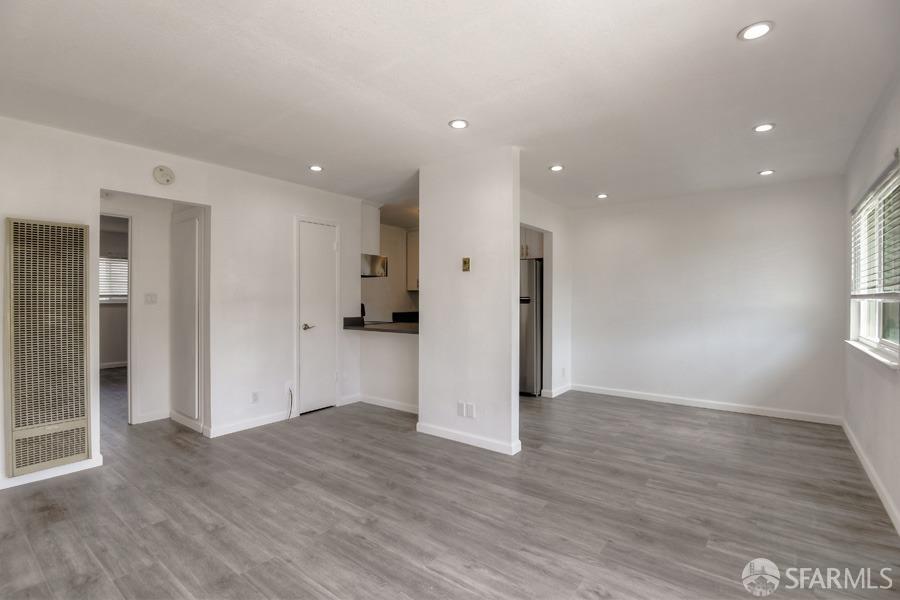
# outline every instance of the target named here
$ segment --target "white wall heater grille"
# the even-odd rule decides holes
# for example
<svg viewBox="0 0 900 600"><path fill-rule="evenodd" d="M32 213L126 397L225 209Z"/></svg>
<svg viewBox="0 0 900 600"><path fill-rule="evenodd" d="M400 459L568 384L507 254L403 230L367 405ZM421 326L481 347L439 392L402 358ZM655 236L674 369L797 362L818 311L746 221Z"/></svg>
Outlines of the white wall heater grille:
<svg viewBox="0 0 900 600"><path fill-rule="evenodd" d="M8 355L9 359L8 428L10 477L88 458L90 454L89 429L87 294L88 226L7 219L8 293Z"/></svg>

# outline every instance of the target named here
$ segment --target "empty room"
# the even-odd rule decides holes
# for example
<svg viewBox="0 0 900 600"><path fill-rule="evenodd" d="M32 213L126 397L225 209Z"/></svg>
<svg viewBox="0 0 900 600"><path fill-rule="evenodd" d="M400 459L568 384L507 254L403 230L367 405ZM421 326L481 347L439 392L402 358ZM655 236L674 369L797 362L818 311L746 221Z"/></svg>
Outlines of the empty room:
<svg viewBox="0 0 900 600"><path fill-rule="evenodd" d="M897 0L646 0L475 1L3 0L0 4L0 395L0 599L642 600L752 598L896 598L900 589L900 6Z"/></svg>

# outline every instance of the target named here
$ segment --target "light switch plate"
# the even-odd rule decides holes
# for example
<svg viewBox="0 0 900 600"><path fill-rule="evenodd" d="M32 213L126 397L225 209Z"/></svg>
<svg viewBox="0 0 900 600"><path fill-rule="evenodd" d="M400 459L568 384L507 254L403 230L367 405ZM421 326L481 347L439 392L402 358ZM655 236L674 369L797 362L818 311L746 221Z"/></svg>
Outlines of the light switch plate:
<svg viewBox="0 0 900 600"><path fill-rule="evenodd" d="M154 305L158 303L158 295L155 293L146 293L144 296L144 303L147 305Z"/></svg>
<svg viewBox="0 0 900 600"><path fill-rule="evenodd" d="M470 270L470 257L463 257L462 262L462 271L465 272L469 272Z"/></svg>

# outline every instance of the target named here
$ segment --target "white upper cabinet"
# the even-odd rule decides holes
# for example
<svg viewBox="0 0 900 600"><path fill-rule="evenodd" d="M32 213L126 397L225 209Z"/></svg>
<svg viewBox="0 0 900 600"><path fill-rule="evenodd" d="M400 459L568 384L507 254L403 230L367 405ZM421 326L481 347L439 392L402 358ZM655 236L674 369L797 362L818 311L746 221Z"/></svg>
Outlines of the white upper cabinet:
<svg viewBox="0 0 900 600"><path fill-rule="evenodd" d="M380 242L381 211L380 207L363 202L361 206L362 208L362 224L361 247L361 253L366 254L381 255Z"/></svg>
<svg viewBox="0 0 900 600"><path fill-rule="evenodd" d="M520 258L543 258L543 232L523 227L520 227Z"/></svg>

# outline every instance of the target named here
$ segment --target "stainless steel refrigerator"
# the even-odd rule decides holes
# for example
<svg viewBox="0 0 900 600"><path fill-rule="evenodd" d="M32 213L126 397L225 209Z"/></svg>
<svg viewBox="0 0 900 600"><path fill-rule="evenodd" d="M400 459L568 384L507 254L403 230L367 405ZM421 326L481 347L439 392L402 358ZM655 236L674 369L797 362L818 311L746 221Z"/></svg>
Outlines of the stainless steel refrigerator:
<svg viewBox="0 0 900 600"><path fill-rule="evenodd" d="M542 262L538 259L520 259L520 394L540 396L542 383Z"/></svg>

